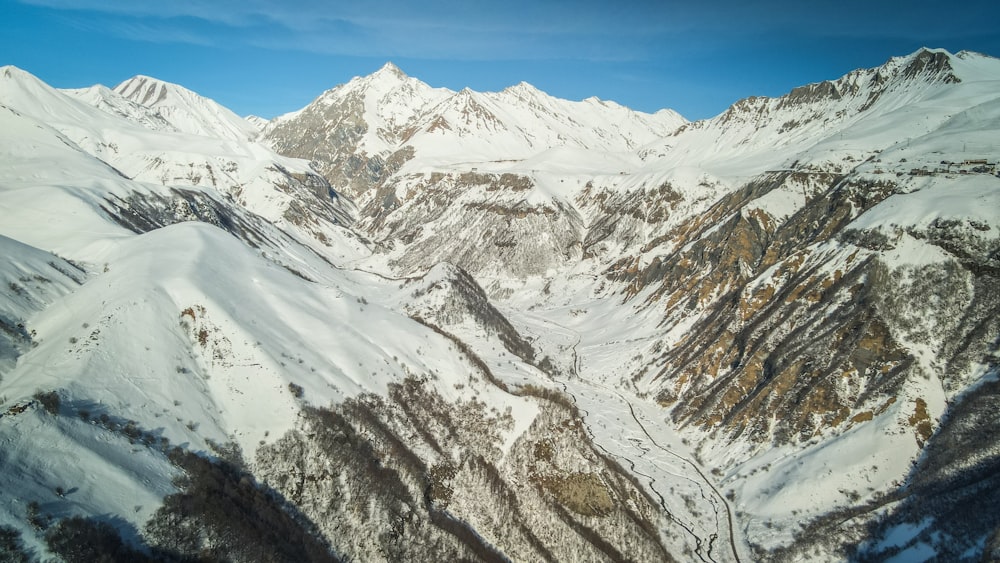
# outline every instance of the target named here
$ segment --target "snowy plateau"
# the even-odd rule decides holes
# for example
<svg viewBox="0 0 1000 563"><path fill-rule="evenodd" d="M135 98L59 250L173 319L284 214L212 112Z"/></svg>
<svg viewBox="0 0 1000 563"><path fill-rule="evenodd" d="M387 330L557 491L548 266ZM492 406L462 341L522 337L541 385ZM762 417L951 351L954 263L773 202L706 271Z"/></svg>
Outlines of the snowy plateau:
<svg viewBox="0 0 1000 563"><path fill-rule="evenodd" d="M1000 60L974 53L924 49L774 98L746 98L714 118L692 123L668 109L649 115L603 100L562 101L523 82L497 93L432 88L391 65L328 90L303 109L271 120L245 118L178 85L139 75L113 88L54 89L18 67L0 67L0 560L7 561L784 561L996 561L1000 547Z"/></svg>

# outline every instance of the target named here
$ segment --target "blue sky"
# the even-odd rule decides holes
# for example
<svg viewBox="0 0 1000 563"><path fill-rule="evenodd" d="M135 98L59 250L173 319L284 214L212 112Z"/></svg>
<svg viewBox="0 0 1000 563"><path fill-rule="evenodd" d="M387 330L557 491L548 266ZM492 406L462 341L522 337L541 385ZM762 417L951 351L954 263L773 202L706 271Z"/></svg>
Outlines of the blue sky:
<svg viewBox="0 0 1000 563"><path fill-rule="evenodd" d="M952 2L917 0L767 0L593 1L589 0L341 1L321 0L0 0L0 64L15 64L57 87L79 87L99 83L111 86L140 73L179 83L240 113L270 117L303 107L323 91L356 76L370 74L390 59L407 73L433 86L488 91L527 81L555 96L579 100L593 95L648 112L669 106L692 120L714 116L739 99L752 95L778 96L801 84L835 78L855 68L877 66L892 56L908 54L923 46L973 50L1000 57L1000 4L995 0Z"/></svg>

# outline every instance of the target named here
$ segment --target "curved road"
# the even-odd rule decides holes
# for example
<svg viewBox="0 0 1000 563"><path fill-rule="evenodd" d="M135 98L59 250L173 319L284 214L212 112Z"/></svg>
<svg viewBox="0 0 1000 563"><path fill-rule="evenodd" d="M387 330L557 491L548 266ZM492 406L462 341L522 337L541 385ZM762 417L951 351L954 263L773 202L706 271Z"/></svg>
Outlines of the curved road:
<svg viewBox="0 0 1000 563"><path fill-rule="evenodd" d="M655 488L656 482L655 478L638 470L634 461L629 457L613 453L606 448L597 440L596 435L587 420L589 416L589 411L580 405L577 397L565 382L557 380L565 392L583 415L583 423L592 443L608 456L614 458L625 461L629 464L632 473L648 480L649 488L657 497L659 505L669 519L685 530L695 542L695 553L703 563L717 563L711 554L712 539L710 539L707 553L703 556L703 539L694 530L694 524L686 523L675 516L666 505L666 498ZM636 447L645 453L649 451L636 444Z"/></svg>
<svg viewBox="0 0 1000 563"><path fill-rule="evenodd" d="M737 563L741 563L736 545L733 529L734 525L731 510L725 498L709 479L705 475L697 464L691 460L680 455L658 444L655 440L649 433L643 424L636 415L633 405L623 396L619 392L615 391L628 405L633 418L652 444L661 450L682 460L691 466L714 493L725 509L728 527L728 538L733 557Z"/></svg>
<svg viewBox="0 0 1000 563"><path fill-rule="evenodd" d="M716 515L716 527L719 528L718 509L720 503L725 511L728 543L733 560L737 563L742 563L736 544L733 514L728 502L710 479L704 473L698 463L658 443L652 436L639 416L632 402L619 391L602 384L586 380L580 377L581 369L581 359L577 349L581 340L580 334L574 330L545 318L544 322L549 323L575 336L576 340L571 347L573 357L572 368L572 375L576 381L617 396L628 408L632 418L652 446L688 465L698 477L697 486L706 485L717 502L712 502L702 491L702 497L712 505ZM614 454L597 442L595 434L586 420L589 413L585 408L579 407L584 414L585 425L594 443L610 456L627 461L631 467L633 473L648 480L650 488L659 498L661 506L671 520L683 528L695 541L695 552L701 560L715 562L712 556L712 547L719 534L712 534L708 539L707 551L702 555L704 539L695 533L693 524L686 524L679 520L667 509L664 497L654 487L656 480L652 476L639 472L634 461L625 456ZM580 405L579 399L565 380L555 379L576 405ZM646 453L650 450L636 446L639 450ZM691 480L691 477L678 475L682 479ZM655 462L649 459L647 461L655 466Z"/></svg>

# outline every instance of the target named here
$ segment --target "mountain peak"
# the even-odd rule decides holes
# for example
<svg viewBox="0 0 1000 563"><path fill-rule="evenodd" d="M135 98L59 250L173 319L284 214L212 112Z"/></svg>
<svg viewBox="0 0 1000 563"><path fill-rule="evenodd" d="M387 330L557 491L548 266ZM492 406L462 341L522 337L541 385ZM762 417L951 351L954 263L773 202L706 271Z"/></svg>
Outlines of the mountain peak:
<svg viewBox="0 0 1000 563"><path fill-rule="evenodd" d="M44 84L41 80L33 74L14 65L6 65L4 66L0 66L0 78L17 81L20 83Z"/></svg>
<svg viewBox="0 0 1000 563"><path fill-rule="evenodd" d="M148 107L156 104L165 100L168 94L171 84L155 78L143 75L137 75L122 82L113 88L113 91L131 100Z"/></svg>
<svg viewBox="0 0 1000 563"><path fill-rule="evenodd" d="M517 84L506 88L499 94L513 99L528 103L534 103L551 98L548 94L527 82L522 81Z"/></svg>
<svg viewBox="0 0 1000 563"><path fill-rule="evenodd" d="M525 81L522 81L514 85L508 87L504 89L505 92L518 93L537 93L541 91L533 85Z"/></svg>
<svg viewBox="0 0 1000 563"><path fill-rule="evenodd" d="M848 76L861 74L871 71L877 71L882 77L896 76L905 80L920 80L928 82L956 83L962 81L955 73L954 62L961 60L966 57L957 56L942 48L921 47L921 48L905 56L892 57L884 64L873 69L861 69L851 72Z"/></svg>
<svg viewBox="0 0 1000 563"><path fill-rule="evenodd" d="M390 61L384 64L379 70L374 73L374 75L379 76L391 75L401 79L408 77L400 68Z"/></svg>
<svg viewBox="0 0 1000 563"><path fill-rule="evenodd" d="M951 62L952 54L944 49L933 49L924 47L908 57L907 63L902 72L903 76L910 78L924 77L928 79L950 83L962 81L954 73L954 68Z"/></svg>
<svg viewBox="0 0 1000 563"><path fill-rule="evenodd" d="M126 99L156 111L173 126L180 131L191 134L232 139L248 139L253 137L259 132L255 127L218 103L182 86L144 75L138 75L124 81L115 87L113 91Z"/></svg>
<svg viewBox="0 0 1000 563"><path fill-rule="evenodd" d="M18 67L11 65L0 66L0 74L5 78L12 78L18 76L25 76L30 74L23 70Z"/></svg>
<svg viewBox="0 0 1000 563"><path fill-rule="evenodd" d="M410 77L392 62L387 62L380 68L371 74L362 76L355 76L348 82L325 92L324 95L331 95L335 98L345 92L372 90L385 93L396 89L405 84L420 82Z"/></svg>

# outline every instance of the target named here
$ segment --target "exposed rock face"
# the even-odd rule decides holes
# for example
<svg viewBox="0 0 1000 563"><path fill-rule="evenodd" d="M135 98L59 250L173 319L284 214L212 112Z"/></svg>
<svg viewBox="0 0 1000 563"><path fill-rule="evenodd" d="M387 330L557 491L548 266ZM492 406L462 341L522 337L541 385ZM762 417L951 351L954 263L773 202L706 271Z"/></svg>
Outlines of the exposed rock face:
<svg viewBox="0 0 1000 563"><path fill-rule="evenodd" d="M947 83L956 83L962 81L954 73L949 53L922 49L913 57L903 71L903 76L910 78L924 78L938 80Z"/></svg>
<svg viewBox="0 0 1000 563"><path fill-rule="evenodd" d="M532 178L511 174L466 173L411 175L397 178L378 191L379 197L363 209L362 214L368 217L359 225L389 250L400 249L391 253L395 265L404 273L420 272L439 262L445 261L456 264L487 283L493 279L517 279L540 275L574 261L580 257L583 234L582 219L573 207L557 199L535 203L528 200L527 195L533 187Z"/></svg>
<svg viewBox="0 0 1000 563"><path fill-rule="evenodd" d="M380 184L397 171L412 155L412 149L406 148L405 139L412 134L413 121L420 112L446 95L447 91L433 89L418 80L408 77L390 63L369 77L359 78L325 93L300 112L277 119L268 126L264 133L266 141L281 154L307 159L338 189L350 197L357 197Z"/></svg>
<svg viewBox="0 0 1000 563"><path fill-rule="evenodd" d="M851 204L851 192L864 192L876 204L870 185L851 185L832 175L829 192L820 194L781 226L768 215L747 204L796 179L794 173L768 177L723 199L707 213L679 226L674 236L682 250L658 259L644 269L631 270L619 264L609 274L629 284L629 292L642 293L650 283L656 287L647 299L664 302L668 318L680 319L685 315L706 312L692 331L665 354L656 380L672 382L658 394L662 403L673 405L678 399L689 398L673 410L677 421L693 421L711 428L722 423L737 435L749 430L751 438L764 439L776 423L779 443L793 436L810 437L818 424L843 422L849 413L840 405L834 388L821 389L825 373L839 390L845 373L877 373L892 378L878 369L898 363L884 329L872 324L873 262L857 256L857 251L817 252L811 246L828 240L863 209ZM890 364L869 366L859 346L877 346L876 357ZM771 268L770 283L760 284L760 275ZM830 336L839 334L845 341L831 345ZM779 408L773 401L790 401L786 408ZM772 421L771 412L786 413Z"/></svg>
<svg viewBox="0 0 1000 563"><path fill-rule="evenodd" d="M266 134L272 147L281 154L311 160L319 172L350 196L357 197L373 187L379 185L398 170L407 159L409 151L405 148L386 154L377 153L371 154L361 148L362 139L370 131L369 125L364 119L364 101L359 94L352 94L335 105L309 106L292 120L275 124Z"/></svg>

